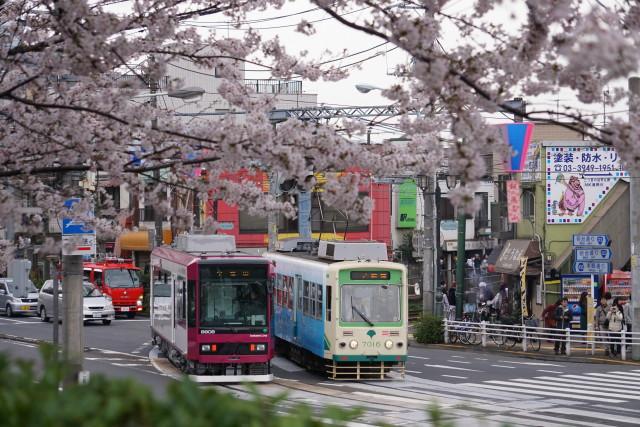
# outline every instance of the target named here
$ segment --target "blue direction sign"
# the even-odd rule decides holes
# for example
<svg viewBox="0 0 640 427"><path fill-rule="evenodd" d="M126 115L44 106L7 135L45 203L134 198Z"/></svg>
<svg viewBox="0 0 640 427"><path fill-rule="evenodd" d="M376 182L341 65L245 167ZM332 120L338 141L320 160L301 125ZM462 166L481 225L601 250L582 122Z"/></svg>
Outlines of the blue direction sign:
<svg viewBox="0 0 640 427"><path fill-rule="evenodd" d="M62 235L77 235L94 234L96 231L90 228L82 221L77 221L70 218L62 218ZM75 203L79 202L80 199L75 198L73 199L69 199L65 201L64 206L70 210Z"/></svg>
<svg viewBox="0 0 640 427"><path fill-rule="evenodd" d="M609 236L603 234L599 235L577 234L573 234L573 246L594 246L605 247L609 245L610 241Z"/></svg>
<svg viewBox="0 0 640 427"><path fill-rule="evenodd" d="M613 251L608 247L602 247L580 248L574 248L574 261L608 261L612 259Z"/></svg>
<svg viewBox="0 0 640 427"><path fill-rule="evenodd" d="M576 261L573 265L573 270L577 273L605 274L610 274L612 271L612 265L610 262L602 261Z"/></svg>

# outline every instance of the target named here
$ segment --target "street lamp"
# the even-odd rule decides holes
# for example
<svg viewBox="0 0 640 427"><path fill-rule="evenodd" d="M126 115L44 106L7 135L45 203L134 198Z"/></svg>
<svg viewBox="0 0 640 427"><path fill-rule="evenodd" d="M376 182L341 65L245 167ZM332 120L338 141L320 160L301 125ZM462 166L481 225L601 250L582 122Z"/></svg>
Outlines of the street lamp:
<svg viewBox="0 0 640 427"><path fill-rule="evenodd" d="M380 91L384 90L383 88L368 84L356 84L355 87L359 92L363 93L367 93L373 90L380 90Z"/></svg>

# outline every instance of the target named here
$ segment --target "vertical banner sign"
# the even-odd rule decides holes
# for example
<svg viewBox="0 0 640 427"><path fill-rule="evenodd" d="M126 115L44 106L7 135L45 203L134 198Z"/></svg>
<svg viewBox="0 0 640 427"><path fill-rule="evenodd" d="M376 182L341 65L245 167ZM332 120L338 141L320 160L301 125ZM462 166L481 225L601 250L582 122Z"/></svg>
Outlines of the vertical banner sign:
<svg viewBox="0 0 640 427"><path fill-rule="evenodd" d="M532 136L534 124L532 123L512 123L500 125L505 142L509 145L511 152L511 156L510 161L508 161L505 168L507 172L520 172L524 170L529 145Z"/></svg>
<svg viewBox="0 0 640 427"><path fill-rule="evenodd" d="M526 273L528 257L520 257L520 287L521 305L521 309L522 317L528 317L529 313L528 312L526 301L527 301L526 282Z"/></svg>
<svg viewBox="0 0 640 427"><path fill-rule="evenodd" d="M398 199L397 228L416 228L416 217L417 205L416 201L417 197L417 184L412 180L407 180L399 186Z"/></svg>
<svg viewBox="0 0 640 427"><path fill-rule="evenodd" d="M507 192L508 223L516 223L520 222L522 218L521 211L521 191L520 184L518 180L510 180L506 182Z"/></svg>

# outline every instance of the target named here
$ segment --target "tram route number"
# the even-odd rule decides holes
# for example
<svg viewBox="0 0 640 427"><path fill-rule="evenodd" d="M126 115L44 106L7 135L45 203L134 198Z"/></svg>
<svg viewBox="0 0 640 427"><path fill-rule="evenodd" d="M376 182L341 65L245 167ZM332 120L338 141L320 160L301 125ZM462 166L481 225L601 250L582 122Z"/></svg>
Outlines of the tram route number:
<svg viewBox="0 0 640 427"><path fill-rule="evenodd" d="M211 329L201 329L200 332L200 334L215 334L216 332L215 330Z"/></svg>

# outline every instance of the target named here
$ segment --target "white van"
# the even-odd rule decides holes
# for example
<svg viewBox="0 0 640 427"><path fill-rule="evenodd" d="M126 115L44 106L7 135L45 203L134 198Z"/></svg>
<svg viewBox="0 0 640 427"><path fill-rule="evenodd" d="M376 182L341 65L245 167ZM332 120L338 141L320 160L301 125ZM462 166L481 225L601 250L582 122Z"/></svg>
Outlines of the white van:
<svg viewBox="0 0 640 427"><path fill-rule="evenodd" d="M19 286L10 278L0 278L0 308L8 318L18 314L37 314L38 298L38 290L30 280L26 287Z"/></svg>

